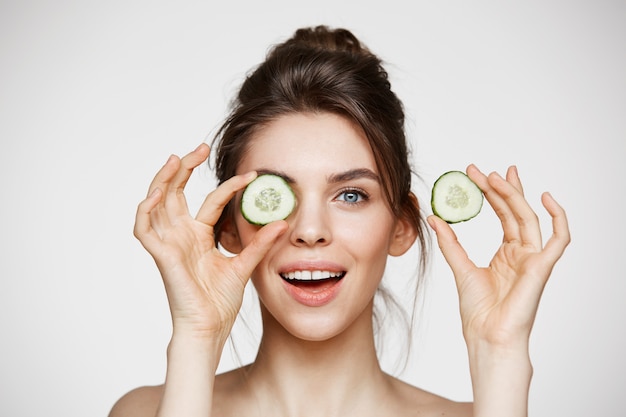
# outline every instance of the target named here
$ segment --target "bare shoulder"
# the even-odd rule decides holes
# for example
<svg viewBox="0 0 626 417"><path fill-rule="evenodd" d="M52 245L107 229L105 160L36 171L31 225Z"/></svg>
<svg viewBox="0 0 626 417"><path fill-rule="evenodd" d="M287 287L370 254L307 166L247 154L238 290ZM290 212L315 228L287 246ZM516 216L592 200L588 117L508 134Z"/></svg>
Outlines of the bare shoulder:
<svg viewBox="0 0 626 417"><path fill-rule="evenodd" d="M389 377L392 389L396 397L394 415L411 416L435 416L458 417L471 417L473 414L473 404L470 402L457 402L411 385L393 377Z"/></svg>
<svg viewBox="0 0 626 417"><path fill-rule="evenodd" d="M163 395L164 385L159 385L155 386L145 386L134 389L125 394L115 403L110 412L108 417L152 417L156 416L159 404ZM229 409L225 405L229 404L235 394L239 392L236 388L239 388L242 380L243 369L238 369L216 376L214 391L214 415L230 415L224 412Z"/></svg>
<svg viewBox="0 0 626 417"><path fill-rule="evenodd" d="M148 386L140 387L130 391L119 399L115 404L110 412L109 417L155 417L163 391L163 385L157 386Z"/></svg>

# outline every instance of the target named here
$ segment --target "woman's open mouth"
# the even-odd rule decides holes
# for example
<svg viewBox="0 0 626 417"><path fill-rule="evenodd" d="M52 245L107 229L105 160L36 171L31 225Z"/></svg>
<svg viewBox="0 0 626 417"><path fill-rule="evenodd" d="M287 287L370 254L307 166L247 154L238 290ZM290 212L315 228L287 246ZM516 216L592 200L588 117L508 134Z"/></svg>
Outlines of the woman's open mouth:
<svg viewBox="0 0 626 417"><path fill-rule="evenodd" d="M334 298L339 286L338 283L346 276L346 271L308 270L296 270L279 274L287 285L288 292L299 302L308 306L319 306L325 304Z"/></svg>
<svg viewBox="0 0 626 417"><path fill-rule="evenodd" d="M300 270L280 274L282 278L290 284L312 292L320 292L332 286L345 276L345 271L338 272L315 270L311 271L307 270Z"/></svg>

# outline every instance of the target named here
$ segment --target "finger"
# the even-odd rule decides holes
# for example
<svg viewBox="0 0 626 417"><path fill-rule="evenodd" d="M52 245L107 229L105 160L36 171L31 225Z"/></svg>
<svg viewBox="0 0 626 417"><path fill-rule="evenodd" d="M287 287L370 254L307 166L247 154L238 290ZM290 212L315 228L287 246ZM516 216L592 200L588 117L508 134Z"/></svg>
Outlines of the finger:
<svg viewBox="0 0 626 417"><path fill-rule="evenodd" d="M166 224L169 224L168 216L164 206L164 204L166 193L169 188L171 180L175 175L179 168L180 164L180 159L175 155L171 155L155 176L149 187L148 196L152 196L156 190L159 190L160 195L157 204L151 208L149 214L151 223L155 229L159 229L158 224L162 227Z"/></svg>
<svg viewBox="0 0 626 417"><path fill-rule="evenodd" d="M562 255L570 240L570 235L568 223L565 211L554 199L549 193L542 194L542 203L552 217L553 233L542 251L536 255L537 262L532 264L529 269L531 279L524 281L529 285L521 286L530 297L534 297L538 300L550 276L555 264Z"/></svg>
<svg viewBox="0 0 626 417"><path fill-rule="evenodd" d="M139 204L137 209L135 223L133 232L135 236L149 252L153 249L160 238L157 232L152 225L151 214L162 198L163 194L159 188L156 188L150 195Z"/></svg>
<svg viewBox="0 0 626 417"><path fill-rule="evenodd" d="M211 226L216 224L224 208L228 203L236 194L253 180L257 177L257 172L250 172L245 174L232 177L220 185L208 195L199 210L196 219L201 222Z"/></svg>
<svg viewBox="0 0 626 417"><path fill-rule="evenodd" d="M429 224L436 234L438 245L446 261L451 268L457 282L457 286L461 286L465 278L469 276L471 271L475 269L476 265L470 260L466 252L458 240L456 235L450 226L444 221L436 216L431 215L427 219Z"/></svg>
<svg viewBox="0 0 626 417"><path fill-rule="evenodd" d="M184 189L194 169L207 159L209 154L209 146L203 143L194 150L182 158L178 168L168 185L168 189L164 203L168 213L171 217L183 216L187 216L189 212L186 200L184 193Z"/></svg>
<svg viewBox="0 0 626 417"><path fill-rule="evenodd" d="M202 143L196 149L185 156L181 159L179 168L175 174L171 181L171 186L169 192L173 193L182 194L187 183L194 169L197 167L207 159L210 152L208 144Z"/></svg>
<svg viewBox="0 0 626 417"><path fill-rule="evenodd" d="M288 228L288 222L280 220L270 223L262 227L254 236L251 242L242 250L240 254L233 258L233 266L237 272L238 276L245 280L251 275L254 269L261 261L270 249L278 237L284 233Z"/></svg>
<svg viewBox="0 0 626 417"><path fill-rule="evenodd" d="M516 166L511 166L507 169L506 178L507 182L508 182L514 186L523 196L524 194L523 186L519 177L518 171Z"/></svg>
<svg viewBox="0 0 626 417"><path fill-rule="evenodd" d="M558 204L551 194L546 192L542 196L542 203L552 218L552 223L553 231L552 235L544 247L547 262L553 264L560 258L571 241L571 237L566 213L564 209Z"/></svg>
<svg viewBox="0 0 626 417"><path fill-rule="evenodd" d="M503 241L508 242L519 240L519 226L516 219L509 206L504 199L493 187L488 177L484 174L474 165L470 165L467 169L467 174L479 187L483 192L485 198L489 203L500 220L503 228Z"/></svg>
<svg viewBox="0 0 626 417"><path fill-rule="evenodd" d="M163 193L167 192L171 180L176 173L179 167L180 159L175 155L171 155L166 162L157 173L153 179L148 189L148 194L146 195L151 195L155 189L159 188Z"/></svg>
<svg viewBox="0 0 626 417"><path fill-rule="evenodd" d="M532 246L537 250L541 250L542 246L542 239L538 216L530 206L524 197L515 186L507 181L495 172L489 175L489 182L494 190L499 194L509 209L517 225L519 236L519 240L522 245L528 245Z"/></svg>

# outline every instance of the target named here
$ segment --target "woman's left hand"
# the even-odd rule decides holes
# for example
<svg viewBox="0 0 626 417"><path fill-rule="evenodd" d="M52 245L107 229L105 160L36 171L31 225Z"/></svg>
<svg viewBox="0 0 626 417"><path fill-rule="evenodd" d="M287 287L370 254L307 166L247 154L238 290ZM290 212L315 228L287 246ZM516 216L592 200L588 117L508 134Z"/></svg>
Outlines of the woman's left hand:
<svg viewBox="0 0 626 417"><path fill-rule="evenodd" d="M523 343L527 344L543 290L554 266L571 240L565 210L547 193L542 194L542 203L552 218L552 235L544 246L538 218L525 199L522 185L515 167L507 169L506 179L495 173L486 176L471 164L467 170L468 175L482 190L486 199L495 211L503 226L503 242L487 267L478 267L468 257L452 229L447 223L435 216L430 216L428 222L436 233L439 246L454 275L458 291L464 336L468 344L487 342L492 347L510 348Z"/></svg>

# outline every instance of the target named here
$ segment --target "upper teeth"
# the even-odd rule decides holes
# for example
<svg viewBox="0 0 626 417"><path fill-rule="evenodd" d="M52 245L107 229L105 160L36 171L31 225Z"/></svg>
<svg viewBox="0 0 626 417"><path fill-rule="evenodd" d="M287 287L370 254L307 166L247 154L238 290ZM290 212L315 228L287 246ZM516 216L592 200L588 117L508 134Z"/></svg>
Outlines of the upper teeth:
<svg viewBox="0 0 626 417"><path fill-rule="evenodd" d="M287 273L283 273L280 275L284 278L292 280L294 279L301 280L319 280L343 276L343 272L336 272L316 270L315 271L303 270L301 271L294 271Z"/></svg>

